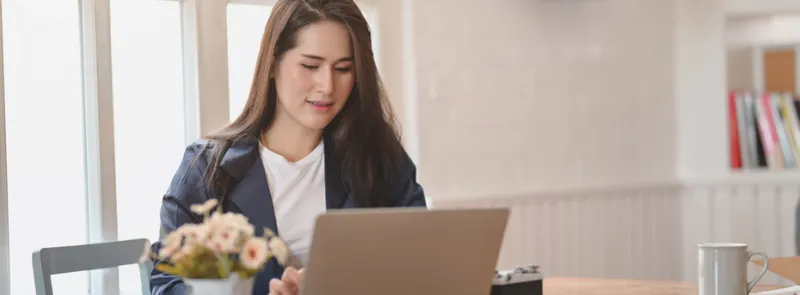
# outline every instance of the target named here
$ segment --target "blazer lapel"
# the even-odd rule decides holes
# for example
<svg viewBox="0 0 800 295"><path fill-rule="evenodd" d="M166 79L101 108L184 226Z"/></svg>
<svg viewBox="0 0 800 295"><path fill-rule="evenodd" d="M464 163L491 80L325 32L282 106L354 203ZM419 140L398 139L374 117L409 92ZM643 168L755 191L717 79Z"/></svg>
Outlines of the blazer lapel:
<svg viewBox="0 0 800 295"><path fill-rule="evenodd" d="M265 171L260 155L260 147L257 137L253 136L240 142L233 144L226 153L220 166L237 181L229 193L229 199L241 213L248 217L249 222L256 227L257 234L262 234L265 227L270 229L278 234L277 223L275 215L274 206ZM341 160L335 156L334 143L329 137L325 135L325 160L326 206L327 210L356 207L345 191L341 171Z"/></svg>
<svg viewBox="0 0 800 295"><path fill-rule="evenodd" d="M230 195L231 200L256 228L257 235L261 235L265 227L270 229L277 234L278 231L271 194L261 159L259 157L252 166L252 168L240 182L232 195Z"/></svg>
<svg viewBox="0 0 800 295"><path fill-rule="evenodd" d="M229 193L229 199L243 215L247 217L249 222L255 226L257 235L261 235L265 226L278 234L277 224L274 211L274 207L265 171L261 160L258 139L253 136L239 143L232 145L226 153L220 166L238 181Z"/></svg>

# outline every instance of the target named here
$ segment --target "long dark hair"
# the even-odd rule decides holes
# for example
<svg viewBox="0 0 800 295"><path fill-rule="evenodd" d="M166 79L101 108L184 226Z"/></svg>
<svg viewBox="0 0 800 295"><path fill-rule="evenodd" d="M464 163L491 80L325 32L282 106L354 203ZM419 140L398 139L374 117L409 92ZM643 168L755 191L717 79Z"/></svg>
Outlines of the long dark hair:
<svg viewBox="0 0 800 295"><path fill-rule="evenodd" d="M275 114L277 96L274 82L270 74L275 69L286 51L296 46L296 34L302 27L324 20L336 21L342 24L349 30L353 51L356 82L343 109L324 130L324 136L333 144L335 157L341 165L342 182L345 189L359 206L368 207L387 206L391 177L405 156L392 112L374 60L369 26L357 5L351 0L279 0L273 8L264 32L251 89L243 112L231 123L215 133L205 136L213 144L209 147L212 151L206 173L206 184L209 191L221 197L225 192L229 183L220 167L222 158L231 145L248 137L258 136L272 124Z"/></svg>

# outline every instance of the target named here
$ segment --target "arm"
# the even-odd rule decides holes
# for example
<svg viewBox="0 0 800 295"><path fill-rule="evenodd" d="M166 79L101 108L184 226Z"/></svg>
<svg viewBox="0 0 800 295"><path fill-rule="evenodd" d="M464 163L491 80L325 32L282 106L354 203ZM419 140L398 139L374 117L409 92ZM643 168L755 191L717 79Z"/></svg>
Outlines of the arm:
<svg viewBox="0 0 800 295"><path fill-rule="evenodd" d="M403 161L400 166L401 168L397 178L397 182L393 185L393 195L395 199L397 207L427 207L424 191L420 184L417 182L416 175L416 166L407 154L404 153Z"/></svg>
<svg viewBox="0 0 800 295"><path fill-rule="evenodd" d="M199 144L191 144L186 150L181 163L163 199L160 213L161 223L161 239L185 223L198 223L202 221L189 211L189 207L193 204L200 204L209 198L202 185L203 170L206 165L205 156L195 160L203 146ZM150 288L153 295L186 295L187 291L180 277L160 272L154 268L151 272L150 281ZM156 254L161 246L160 242L155 242L152 249ZM160 261L154 260L154 265Z"/></svg>

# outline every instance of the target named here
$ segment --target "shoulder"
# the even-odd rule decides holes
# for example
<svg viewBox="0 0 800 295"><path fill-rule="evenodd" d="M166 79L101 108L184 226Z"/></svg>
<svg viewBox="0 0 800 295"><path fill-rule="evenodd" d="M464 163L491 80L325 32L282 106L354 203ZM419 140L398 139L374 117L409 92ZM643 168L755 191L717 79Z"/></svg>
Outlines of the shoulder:
<svg viewBox="0 0 800 295"><path fill-rule="evenodd" d="M209 161L210 151L213 147L213 142L208 140L203 139L191 143L186 146L183 152L183 156L173 177L168 190L167 195L174 196L182 195L189 191L201 188L203 183L203 178Z"/></svg>
<svg viewBox="0 0 800 295"><path fill-rule="evenodd" d="M214 141L209 140L205 139L201 139L193 142L186 146L185 155L191 155L195 156L202 153L206 153L214 147Z"/></svg>
<svg viewBox="0 0 800 295"><path fill-rule="evenodd" d="M396 175L390 175L390 185L394 199L395 206L404 207L426 207L426 199L424 190L417 180L417 169L415 164L411 158L403 148L402 155L398 161Z"/></svg>
<svg viewBox="0 0 800 295"><path fill-rule="evenodd" d="M394 179L401 179L416 178L416 165L410 156L403 147L400 147L400 152L396 160L396 170L395 170L398 175L395 175Z"/></svg>
<svg viewBox="0 0 800 295"><path fill-rule="evenodd" d="M210 140L202 139L191 143L186 146L181 163L180 168L185 169L187 173L192 172L204 171L208 165L211 154L215 144Z"/></svg>

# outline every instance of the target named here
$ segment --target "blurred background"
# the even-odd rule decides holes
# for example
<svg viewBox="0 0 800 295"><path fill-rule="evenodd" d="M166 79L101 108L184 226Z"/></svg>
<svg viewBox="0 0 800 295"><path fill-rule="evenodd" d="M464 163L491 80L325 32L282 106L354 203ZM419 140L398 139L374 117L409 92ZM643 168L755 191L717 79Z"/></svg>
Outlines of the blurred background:
<svg viewBox="0 0 800 295"><path fill-rule="evenodd" d="M774 257L797 255L795 210L800 192L800 128L797 117L800 88L800 0L359 0L358 4L370 22L378 65L402 128L404 144L419 168L418 176L433 208L510 207L512 212L497 268L538 263L546 276L621 278L685 281L696 281L696 244L704 242L743 242ZM0 0L0 218L0 286L15 294L34 294L30 254L37 248L143 237L157 240L161 199L188 143L228 122L242 110L249 88L263 29L275 0ZM65 294L86 294L91 281L88 272L54 276L54 288ZM134 267L120 269L120 293L131 295L139 283ZM770 273L762 283L787 283Z"/></svg>

